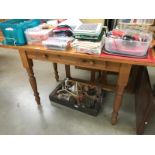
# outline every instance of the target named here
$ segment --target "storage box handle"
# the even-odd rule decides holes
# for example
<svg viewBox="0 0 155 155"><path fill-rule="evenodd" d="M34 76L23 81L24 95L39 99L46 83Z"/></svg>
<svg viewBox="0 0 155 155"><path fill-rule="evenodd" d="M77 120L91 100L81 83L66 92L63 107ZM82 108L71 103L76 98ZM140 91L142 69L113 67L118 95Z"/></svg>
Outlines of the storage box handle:
<svg viewBox="0 0 155 155"><path fill-rule="evenodd" d="M5 38L5 42L8 42L6 40L13 40L14 42L14 46L16 46L16 40L14 38L10 38L9 37Z"/></svg>

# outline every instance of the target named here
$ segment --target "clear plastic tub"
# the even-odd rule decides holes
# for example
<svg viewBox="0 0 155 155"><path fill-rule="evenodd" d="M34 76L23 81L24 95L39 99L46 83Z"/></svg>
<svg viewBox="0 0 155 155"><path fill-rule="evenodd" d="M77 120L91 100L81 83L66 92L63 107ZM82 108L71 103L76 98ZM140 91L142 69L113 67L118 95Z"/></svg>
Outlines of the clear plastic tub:
<svg viewBox="0 0 155 155"><path fill-rule="evenodd" d="M32 28L26 30L25 33L27 41L28 44L33 45L42 45L42 41L46 40L48 39L50 34L52 33L52 29L42 29L42 27L40 24L39 26Z"/></svg>
<svg viewBox="0 0 155 155"><path fill-rule="evenodd" d="M71 37L51 37L47 40L42 42L42 44L46 47L44 48L50 49L61 50L65 50L70 47L70 42L74 39Z"/></svg>
<svg viewBox="0 0 155 155"><path fill-rule="evenodd" d="M154 21L154 19L120 19L119 22L119 24L130 24L133 25L131 24L144 25L153 25Z"/></svg>
<svg viewBox="0 0 155 155"><path fill-rule="evenodd" d="M147 52L152 39L152 34L148 34L147 37L147 42L140 41L128 40L124 40L120 38L116 38L108 37L105 38L105 49L106 51L111 53L113 54L117 54L121 55L128 56L143 57L147 55Z"/></svg>

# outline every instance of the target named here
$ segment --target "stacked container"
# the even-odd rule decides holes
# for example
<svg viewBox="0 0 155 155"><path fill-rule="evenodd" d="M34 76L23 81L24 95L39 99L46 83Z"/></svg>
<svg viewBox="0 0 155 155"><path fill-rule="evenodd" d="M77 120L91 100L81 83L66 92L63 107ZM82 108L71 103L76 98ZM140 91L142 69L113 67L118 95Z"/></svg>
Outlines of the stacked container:
<svg viewBox="0 0 155 155"><path fill-rule="evenodd" d="M132 30L124 30L121 32L125 33L121 36L123 37L120 37L112 35L106 37L105 40L105 50L109 53L121 55L127 56L138 57L143 57L147 55L147 52L152 39L152 33L145 32L141 32ZM135 38L135 40L133 39L128 39L124 37L127 36Z"/></svg>
<svg viewBox="0 0 155 155"><path fill-rule="evenodd" d="M3 34L3 35L5 38L3 42L4 44L13 45L25 45L27 43L26 38L24 32L26 29L34 27L40 24L40 20L36 19L31 20L25 19L11 19L13 20L8 20L0 23L0 28Z"/></svg>
<svg viewBox="0 0 155 155"><path fill-rule="evenodd" d="M52 35L52 31L51 27L50 29L43 29L41 24L40 26L39 24L39 26L32 28L26 30L25 33L27 41L28 44L33 45L42 45L42 41L47 40L49 37L51 33Z"/></svg>

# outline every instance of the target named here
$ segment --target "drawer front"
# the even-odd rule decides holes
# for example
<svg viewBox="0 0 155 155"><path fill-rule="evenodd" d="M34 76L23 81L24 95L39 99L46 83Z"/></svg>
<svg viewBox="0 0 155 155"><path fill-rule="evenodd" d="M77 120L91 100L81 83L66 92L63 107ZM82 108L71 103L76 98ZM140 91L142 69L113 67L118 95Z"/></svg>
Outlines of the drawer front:
<svg viewBox="0 0 155 155"><path fill-rule="evenodd" d="M48 53L46 54L47 53L35 52L27 52L27 54L28 58L40 60L47 61L49 61L62 64L67 64L76 66L89 68L92 69L104 70L116 72L119 72L121 64L119 63L111 62L102 60L98 60L83 58L69 56L67 55L68 56L57 54Z"/></svg>

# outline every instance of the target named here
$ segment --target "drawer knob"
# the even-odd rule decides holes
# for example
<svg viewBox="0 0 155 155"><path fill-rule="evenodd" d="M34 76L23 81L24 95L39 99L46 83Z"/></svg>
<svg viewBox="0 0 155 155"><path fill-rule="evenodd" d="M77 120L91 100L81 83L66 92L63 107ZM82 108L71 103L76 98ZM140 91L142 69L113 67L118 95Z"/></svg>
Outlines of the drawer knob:
<svg viewBox="0 0 155 155"><path fill-rule="evenodd" d="M58 59L59 58L63 57L61 55L57 55Z"/></svg>
<svg viewBox="0 0 155 155"><path fill-rule="evenodd" d="M90 61L90 64L93 65L96 63L94 61Z"/></svg>
<svg viewBox="0 0 155 155"><path fill-rule="evenodd" d="M48 58L48 55L46 54L43 55L45 56L43 57Z"/></svg>
<svg viewBox="0 0 155 155"><path fill-rule="evenodd" d="M83 63L87 62L86 59L82 59L82 62L85 62Z"/></svg>

